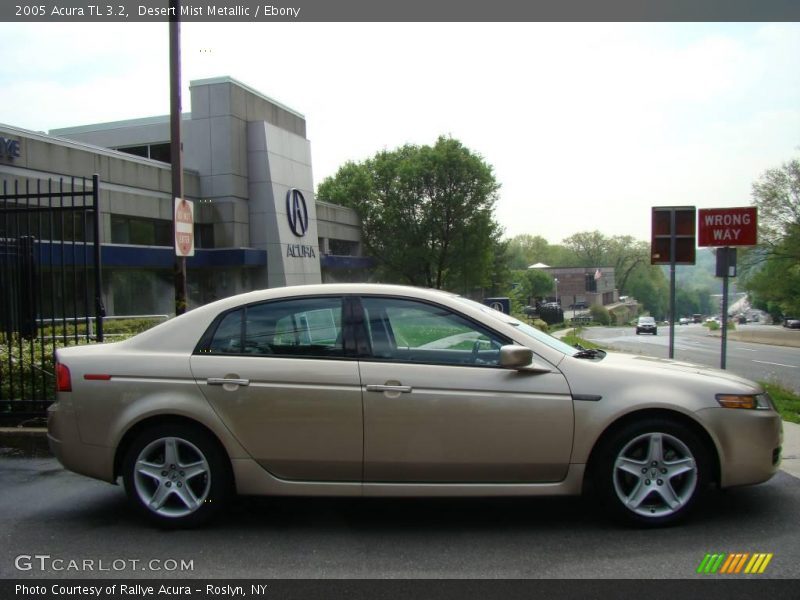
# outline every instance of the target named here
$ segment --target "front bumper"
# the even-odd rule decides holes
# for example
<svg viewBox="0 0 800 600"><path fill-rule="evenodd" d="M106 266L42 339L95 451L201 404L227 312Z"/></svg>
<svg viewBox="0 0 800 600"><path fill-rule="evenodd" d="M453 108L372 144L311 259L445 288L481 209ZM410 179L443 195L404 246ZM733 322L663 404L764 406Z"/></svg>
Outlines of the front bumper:
<svg viewBox="0 0 800 600"><path fill-rule="evenodd" d="M781 449L783 438L782 420L778 414L771 410L767 411L723 408L702 409L697 414L714 438L719 453L720 463L720 484L722 488L760 483L769 479L780 469Z"/></svg>

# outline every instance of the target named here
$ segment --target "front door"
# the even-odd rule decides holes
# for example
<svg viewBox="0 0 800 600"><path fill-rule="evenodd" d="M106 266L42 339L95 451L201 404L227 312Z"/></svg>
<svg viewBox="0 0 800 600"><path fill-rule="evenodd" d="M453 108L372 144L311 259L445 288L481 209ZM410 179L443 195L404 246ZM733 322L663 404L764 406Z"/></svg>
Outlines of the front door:
<svg viewBox="0 0 800 600"><path fill-rule="evenodd" d="M511 341L448 308L414 300L388 297L363 297L362 304L372 356L360 362L364 399L364 440L365 482L531 483L561 481L566 475L572 448L573 412L571 395L564 377L555 367L552 373L525 373L498 367L499 347Z"/></svg>

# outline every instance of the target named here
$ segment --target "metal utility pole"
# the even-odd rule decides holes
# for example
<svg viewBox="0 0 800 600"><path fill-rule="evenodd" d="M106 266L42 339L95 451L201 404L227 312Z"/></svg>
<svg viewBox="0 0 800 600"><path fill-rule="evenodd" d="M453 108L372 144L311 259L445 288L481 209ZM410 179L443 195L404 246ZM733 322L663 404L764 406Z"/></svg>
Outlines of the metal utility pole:
<svg viewBox="0 0 800 600"><path fill-rule="evenodd" d="M183 168L183 151L181 133L182 106L181 101L180 39L180 0L170 0L169 34L170 40L170 115L171 149L173 213L173 238L176 237L175 209L174 205L175 199L183 199L184 193ZM181 256L176 256L174 270L175 292L175 305L176 315L180 315L186 312L187 304L187 289L186 258Z"/></svg>

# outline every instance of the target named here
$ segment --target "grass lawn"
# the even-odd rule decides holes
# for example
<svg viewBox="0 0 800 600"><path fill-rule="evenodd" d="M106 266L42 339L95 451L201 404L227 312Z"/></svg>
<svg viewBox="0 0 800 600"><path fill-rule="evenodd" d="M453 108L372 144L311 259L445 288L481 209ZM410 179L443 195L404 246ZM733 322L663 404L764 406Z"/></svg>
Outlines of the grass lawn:
<svg viewBox="0 0 800 600"><path fill-rule="evenodd" d="M800 396L776 384L766 383L762 382L773 400L779 413L784 420L800 424Z"/></svg>

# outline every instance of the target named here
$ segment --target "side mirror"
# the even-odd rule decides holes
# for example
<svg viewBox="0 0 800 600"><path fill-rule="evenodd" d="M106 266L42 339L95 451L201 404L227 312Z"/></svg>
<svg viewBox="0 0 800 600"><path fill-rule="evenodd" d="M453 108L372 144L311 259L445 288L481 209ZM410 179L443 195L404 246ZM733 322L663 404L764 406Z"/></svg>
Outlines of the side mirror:
<svg viewBox="0 0 800 600"><path fill-rule="evenodd" d="M499 366L504 368L527 372L540 373L550 372L550 368L545 368L538 366L533 363L533 351L527 347L516 345L505 345L500 348Z"/></svg>

